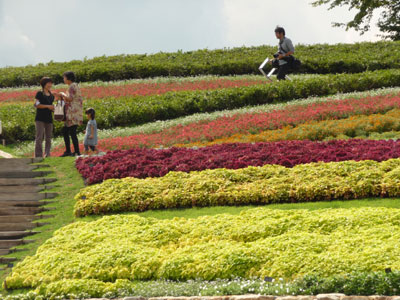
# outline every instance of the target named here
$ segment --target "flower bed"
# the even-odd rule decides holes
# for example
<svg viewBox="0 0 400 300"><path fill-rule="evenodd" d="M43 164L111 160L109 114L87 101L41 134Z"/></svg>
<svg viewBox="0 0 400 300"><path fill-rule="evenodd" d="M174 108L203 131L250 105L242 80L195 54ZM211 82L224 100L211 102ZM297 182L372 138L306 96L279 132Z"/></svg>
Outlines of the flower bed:
<svg viewBox="0 0 400 300"><path fill-rule="evenodd" d="M170 172L163 177L140 179L129 177L121 179L111 179L99 184L84 188L76 195L75 214L79 216L161 209L231 205L240 205L301 202L314 201L326 201L338 199L355 199L371 197L391 197L400 196L399 178L400 174L400 159L393 159L382 162L370 161L357 162L353 161L303 164L290 168L277 165L267 165L260 167L250 167L235 170L219 169L189 172Z"/></svg>
<svg viewBox="0 0 400 300"><path fill-rule="evenodd" d="M192 147L207 146L224 143L236 143L240 142L245 143L290 140L303 140L307 139L315 141L336 138L350 138L358 136L367 136L372 133L380 133L400 130L400 109L394 109L384 114L362 115L352 116L346 119L336 120L314 121L299 125L295 127L287 126L281 129L264 131L256 134L236 134L232 136L218 139L208 142L197 142L186 144L178 144L175 146L186 147Z"/></svg>
<svg viewBox="0 0 400 300"><path fill-rule="evenodd" d="M321 142L301 141L286 141L271 143L246 144L246 143L218 145L196 149L182 148L159 149L137 148L126 150L109 152L104 156L99 157L79 158L76 162L76 167L89 184L98 183L104 180L114 178L137 177L135 178L160 177L171 171L181 171L186 172L220 168L237 169L249 166L262 166L268 164L275 164L290 167L300 164L322 161L324 162L354 160L370 160L381 161L400 157L400 141L386 141L360 140L354 140Z"/></svg>
<svg viewBox="0 0 400 300"><path fill-rule="evenodd" d="M142 124L155 121L172 119L197 113L217 111L276 102L281 102L313 96L330 95L343 92L358 91L394 86L400 81L400 70L383 70L385 71L366 72L359 74L325 75L318 75L301 77L289 82L275 82L271 84L260 84L251 86L203 91L184 91L177 93L170 92L165 94L130 98L109 98L98 101L93 99L85 101L84 108L93 107L96 111L96 118L99 128L105 129L120 126L129 126ZM23 105L10 104L0 106L0 118L3 123L3 131L2 136L9 142L34 139L34 109L31 104ZM54 134L59 136L63 125L59 122L55 124ZM84 130L84 126L79 126L78 131Z"/></svg>
<svg viewBox="0 0 400 300"><path fill-rule="evenodd" d="M202 279L207 280L237 277L248 278L269 276L275 278L281 277L291 279L311 274L323 277L354 272L365 272L382 271L386 268L400 269L400 210L388 208L329 209L312 211L304 210L272 210L264 208L246 210L239 215L228 215L206 216L193 219L177 218L170 220L159 220L131 215L108 216L92 222L76 222L55 232L54 236L41 245L34 256L29 256L15 266L6 280L7 287L11 289L38 287L48 283L71 279L81 279L75 290L87 288L93 278L102 282L114 282L118 279L135 280L169 279L176 280Z"/></svg>
<svg viewBox="0 0 400 300"><path fill-rule="evenodd" d="M119 84L101 85L83 86L81 89L82 95L84 99L101 99L111 97L124 97L141 96L158 95L173 91L211 90L244 86L249 86L264 83L266 82L258 77L242 79L233 77L231 79L223 78L221 79L215 78L211 80L202 80L166 82L154 83L149 82L126 84ZM21 90L0 92L0 102L33 101L37 90L28 89L26 90ZM61 91L59 88L54 91Z"/></svg>
<svg viewBox="0 0 400 300"><path fill-rule="evenodd" d="M110 138L99 140L99 148L105 150L128 149L136 147L147 147L172 146L176 144L184 144L199 141L212 141L219 138L225 137L229 137L235 134L241 134L258 133L264 130L278 129L287 126L295 126L310 121L315 121L331 119L343 119L353 115L383 113L394 108L398 108L400 104L400 97L398 93L394 95L381 95L369 97L355 98L303 104L289 105L282 109L265 112L259 112L245 113L228 116L222 116L212 120L193 122L186 125L177 125L158 130L158 132L150 133L137 134L129 136ZM59 147L54 150L54 155L59 155L64 150Z"/></svg>

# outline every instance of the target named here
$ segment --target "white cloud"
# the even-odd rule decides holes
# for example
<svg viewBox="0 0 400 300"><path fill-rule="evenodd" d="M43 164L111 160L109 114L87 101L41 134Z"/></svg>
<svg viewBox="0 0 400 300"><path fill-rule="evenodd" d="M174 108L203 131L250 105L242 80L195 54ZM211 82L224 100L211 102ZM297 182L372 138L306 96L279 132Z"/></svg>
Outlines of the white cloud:
<svg viewBox="0 0 400 300"><path fill-rule="evenodd" d="M362 36L358 32L352 31L346 31L342 28L332 28L332 22L343 22L351 19L354 14L343 7L328 11L326 6L318 7L314 7L310 5L311 0L286 0L276 1L254 0L223 0L224 4L224 17L227 23L227 37L229 45L248 45L275 44L276 42L273 31L276 25L284 26L288 35L297 43L307 44L316 43L348 43L362 41L372 41L380 39L375 35L379 32L375 25L370 32Z"/></svg>
<svg viewBox="0 0 400 300"><path fill-rule="evenodd" d="M346 32L343 28L331 28L332 21L347 21L354 15L343 8L327 11L327 7L314 8L310 4L310 0L114 0L0 0L0 66L33 64L52 60L61 61L104 55L140 53L152 53L160 51L192 50L203 48L218 48L247 45L277 44L273 31L277 24L283 25L294 42L304 44L350 42L379 39L374 35L378 32L373 26L373 32L360 37L358 33L353 31Z"/></svg>
<svg viewBox="0 0 400 300"><path fill-rule="evenodd" d="M32 63L34 61L34 57L33 53L35 48L35 42L31 39L23 32L15 21L11 16L4 16L0 25L0 40L2 41L2 45L0 48L0 57L7 58L6 65L20 65Z"/></svg>

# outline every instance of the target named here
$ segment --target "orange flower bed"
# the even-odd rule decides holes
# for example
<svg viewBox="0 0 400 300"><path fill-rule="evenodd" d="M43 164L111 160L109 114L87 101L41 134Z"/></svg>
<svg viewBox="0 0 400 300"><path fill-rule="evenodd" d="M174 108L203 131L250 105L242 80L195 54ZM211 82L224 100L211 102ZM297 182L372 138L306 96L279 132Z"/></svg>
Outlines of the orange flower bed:
<svg viewBox="0 0 400 300"><path fill-rule="evenodd" d="M368 136L371 133L379 133L391 131L400 131L400 109L394 109L384 114L373 114L368 116L362 115L352 116L346 119L317 121L312 121L295 126L286 126L280 129L263 131L257 134L236 134L229 137L225 137L206 142L197 142L186 144L176 144L177 147L186 147L207 146L225 143L244 143L272 141L291 140L305 140L320 141L329 138L336 138L341 136L354 137L364 135Z"/></svg>

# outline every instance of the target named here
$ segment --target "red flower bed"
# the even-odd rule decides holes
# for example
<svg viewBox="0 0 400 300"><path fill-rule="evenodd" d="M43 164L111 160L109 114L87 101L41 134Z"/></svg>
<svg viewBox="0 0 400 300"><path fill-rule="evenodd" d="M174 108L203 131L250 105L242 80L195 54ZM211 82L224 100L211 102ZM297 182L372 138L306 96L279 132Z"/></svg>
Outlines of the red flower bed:
<svg viewBox="0 0 400 300"><path fill-rule="evenodd" d="M226 79L217 79L213 80L201 80L189 82L184 82L148 83L137 83L116 85L100 86L91 86L81 87L82 94L85 99L100 99L110 97L122 97L143 96L161 94L173 91L202 90L209 90L225 88L248 86L264 83L266 82L261 80L239 79L232 80ZM35 90L25 90L23 91L16 91L0 92L0 102L7 101L20 101L33 100L37 91Z"/></svg>
<svg viewBox="0 0 400 300"><path fill-rule="evenodd" d="M128 149L136 147L149 147L170 146L198 141L211 141L223 137L228 137L238 133L257 133L265 130L269 130L281 128L285 126L295 126L306 122L330 119L342 119L354 115L380 113L385 112L391 109L400 107L400 99L399 95L386 95L356 99L350 99L330 101L305 105L291 105L284 109L261 113L250 113L231 116L223 117L210 121L202 121L185 125L180 125L168 128L156 133L146 134L139 134L127 137L119 137L99 140L99 148L102 150L107 150ZM62 154L62 148L60 147L54 150L54 155Z"/></svg>
<svg viewBox="0 0 400 300"><path fill-rule="evenodd" d="M296 141L287 141L267 143L243 144L224 144L196 149L182 148L158 149L137 148L126 150L112 151L101 157L79 158L76 162L76 167L89 184L97 183L107 179L114 178L134 177L141 178L163 176L171 171L181 171L185 172L219 168L239 169L249 166L261 166L267 164L277 164L290 167L300 164L322 161L326 162L352 160L371 160L380 161L400 157L400 141L382 141L353 139L353 140L338 140L326 142Z"/></svg>

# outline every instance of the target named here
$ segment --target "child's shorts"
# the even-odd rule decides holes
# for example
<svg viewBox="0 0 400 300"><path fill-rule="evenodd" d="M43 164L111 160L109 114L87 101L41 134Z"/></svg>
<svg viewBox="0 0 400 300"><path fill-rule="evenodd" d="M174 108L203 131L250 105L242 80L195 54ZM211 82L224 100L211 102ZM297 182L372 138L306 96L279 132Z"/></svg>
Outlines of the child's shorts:
<svg viewBox="0 0 400 300"><path fill-rule="evenodd" d="M96 151L96 146L84 145L84 147L85 151L89 151L89 147L91 151Z"/></svg>

